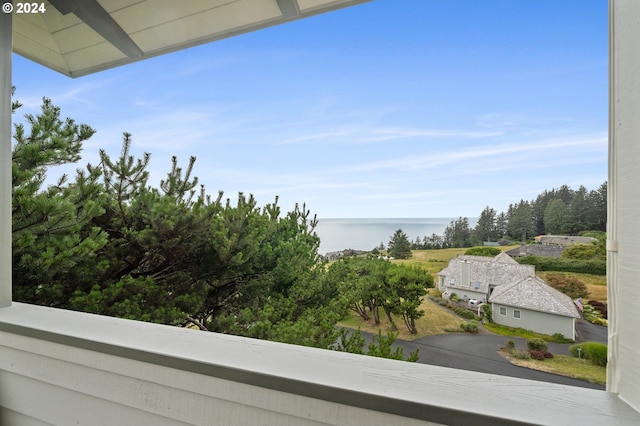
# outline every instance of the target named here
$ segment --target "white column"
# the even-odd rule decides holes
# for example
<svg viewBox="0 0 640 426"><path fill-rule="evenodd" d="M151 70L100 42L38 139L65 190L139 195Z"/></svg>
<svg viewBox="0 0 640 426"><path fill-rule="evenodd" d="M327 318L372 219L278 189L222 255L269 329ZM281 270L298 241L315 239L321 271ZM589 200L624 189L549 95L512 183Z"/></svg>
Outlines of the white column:
<svg viewBox="0 0 640 426"><path fill-rule="evenodd" d="M0 11L0 308L10 306L12 299L12 246L11 242L12 234L11 229L12 225L11 212L12 198L11 194L12 188L11 182L12 178L11 143L11 97L12 75L12 14ZM3 0L3 4L9 3Z"/></svg>

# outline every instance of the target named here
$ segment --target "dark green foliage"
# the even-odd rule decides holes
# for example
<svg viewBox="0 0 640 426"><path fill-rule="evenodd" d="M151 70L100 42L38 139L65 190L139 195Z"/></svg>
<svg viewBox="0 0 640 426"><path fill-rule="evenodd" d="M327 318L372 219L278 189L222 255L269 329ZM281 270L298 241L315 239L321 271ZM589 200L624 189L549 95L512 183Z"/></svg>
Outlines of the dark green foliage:
<svg viewBox="0 0 640 426"><path fill-rule="evenodd" d="M409 259L412 255L411 248L411 244L406 234L399 228L392 236L388 244L388 254L396 259Z"/></svg>
<svg viewBox="0 0 640 426"><path fill-rule="evenodd" d="M469 247L472 245L471 240L471 231L468 218L460 217L454 221L451 221L449 225L445 228L442 248L453 247Z"/></svg>
<svg viewBox="0 0 640 426"><path fill-rule="evenodd" d="M468 333L478 333L479 329L478 322L475 320L471 320L470 322L466 323L461 323L460 326L461 330Z"/></svg>
<svg viewBox="0 0 640 426"><path fill-rule="evenodd" d="M531 256L525 256L514 259L521 264L535 265L537 271L575 272L596 275L606 275L606 261L595 260L583 261Z"/></svg>
<svg viewBox="0 0 640 426"><path fill-rule="evenodd" d="M350 330L342 328L339 333L339 337L336 344L331 348L339 351L391 359L401 360L405 360L404 355L403 348L398 346L394 348L393 345L397 339L397 334L389 332L385 337L380 330L378 335L373 337L372 341L368 344L366 353L365 348L366 343L360 330ZM416 362L419 358L419 348L410 353L406 360L410 362Z"/></svg>
<svg viewBox="0 0 640 426"><path fill-rule="evenodd" d="M594 300L590 300L586 303L591 306L597 311L599 312L602 318L607 319L608 317L608 311L607 304L604 303L599 301Z"/></svg>
<svg viewBox="0 0 640 426"><path fill-rule="evenodd" d="M449 305L449 308L459 316L463 318L471 320L476 318L476 316L471 310L452 305Z"/></svg>
<svg viewBox="0 0 640 426"><path fill-rule="evenodd" d="M527 346L530 351L542 351L547 350L547 343L543 339L537 338L530 338L532 339L527 339Z"/></svg>
<svg viewBox="0 0 640 426"><path fill-rule="evenodd" d="M433 277L422 268L390 263L385 260L372 257L368 258L352 258L342 259L332 264L327 271L327 277L338 286L339 294L346 302L348 306L362 318L367 320L373 317L376 324L380 324L380 316L383 312L387 317L391 325L395 330L396 325L393 319L393 315L401 316L408 330L413 334L417 333L415 321L425 313L418 309L427 288L431 288L434 284Z"/></svg>
<svg viewBox="0 0 640 426"><path fill-rule="evenodd" d="M576 357L580 356L582 358L590 360L594 365L599 366L606 367L607 363L607 344L596 342L585 342L583 343L569 346L569 350L572 356ZM581 348L581 352L577 350Z"/></svg>
<svg viewBox="0 0 640 426"><path fill-rule="evenodd" d="M485 318L489 323L493 322L492 315L492 308L490 304L483 304L482 306L482 310Z"/></svg>
<svg viewBox="0 0 640 426"><path fill-rule="evenodd" d="M105 151L100 151L100 163L80 172L71 183L65 176L48 188L42 188L45 174L52 166L79 161L82 143L94 133L93 128L60 118L60 110L45 99L40 116L27 116L26 126L16 125L13 153L13 214L14 294L16 300L127 318L171 324L195 324L202 329L327 348L335 343L338 333L334 324L348 312L345 297L339 295L337 283L327 277L317 255L319 240L314 231L316 222L304 205L282 215L276 201L261 208L253 197L239 194L237 203L223 202L221 191L215 199L210 198L192 175L195 157L182 169L176 157L172 158L170 171L157 189L147 184L150 154L138 159L131 155L131 135L125 133L121 155L113 159Z"/></svg>
<svg viewBox="0 0 640 426"><path fill-rule="evenodd" d="M606 241L604 240L599 240L591 244L579 244L573 245L565 249L562 254L562 259L587 260L595 260L606 261Z"/></svg>
<svg viewBox="0 0 640 426"><path fill-rule="evenodd" d="M585 284L579 279L574 277L558 274L547 274L543 277L550 286L574 299L583 298L588 298L588 290Z"/></svg>
<svg viewBox="0 0 640 426"><path fill-rule="evenodd" d="M464 254L467 255L494 257L502 252L499 248L495 247L487 246L482 247L473 247L466 250Z"/></svg>
<svg viewBox="0 0 640 426"><path fill-rule="evenodd" d="M508 216L509 218L507 226L507 232L514 240L525 240L533 236L534 232L534 226L532 205L527 201L521 199L518 204L509 207Z"/></svg>
<svg viewBox="0 0 640 426"><path fill-rule="evenodd" d="M547 206L544 212L544 231L549 234L556 235L562 235L568 232L569 212L564 202L560 199L553 199Z"/></svg>
<svg viewBox="0 0 640 426"><path fill-rule="evenodd" d="M510 349L515 349L515 342L513 340L509 339L510 340L507 340L505 344L505 348Z"/></svg>

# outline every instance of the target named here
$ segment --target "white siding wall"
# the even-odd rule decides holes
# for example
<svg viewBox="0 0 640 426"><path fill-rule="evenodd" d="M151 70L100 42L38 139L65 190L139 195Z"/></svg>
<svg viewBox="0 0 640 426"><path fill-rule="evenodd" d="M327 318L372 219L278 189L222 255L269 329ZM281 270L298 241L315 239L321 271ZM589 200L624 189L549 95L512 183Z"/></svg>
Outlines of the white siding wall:
<svg viewBox="0 0 640 426"><path fill-rule="evenodd" d="M637 322L640 306L640 189L640 51L640 0L610 0L610 118L608 212L608 260L609 342L609 355L607 388L640 410L640 329Z"/></svg>
<svg viewBox="0 0 640 426"><path fill-rule="evenodd" d="M575 340L575 326L572 318L555 315L547 314L540 312L492 303L493 319L497 324L513 327L519 327L539 333L550 335L557 333L561 333L566 337ZM514 318L514 310L520 311L520 318ZM506 315L500 315L500 308L506 309Z"/></svg>

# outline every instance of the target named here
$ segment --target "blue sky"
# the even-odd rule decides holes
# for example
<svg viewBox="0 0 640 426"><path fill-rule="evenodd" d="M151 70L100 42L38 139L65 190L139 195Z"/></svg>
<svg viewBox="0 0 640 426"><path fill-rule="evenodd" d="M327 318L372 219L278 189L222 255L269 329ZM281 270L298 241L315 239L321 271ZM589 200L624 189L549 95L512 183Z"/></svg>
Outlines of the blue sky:
<svg viewBox="0 0 640 426"><path fill-rule="evenodd" d="M86 146L79 166L97 162L97 151L102 148L115 157L120 151L123 131L132 133L135 153L151 152L150 183L156 186L170 168L171 155L177 155L180 163L186 165L191 154L197 156L195 173L211 195L222 189L232 200L238 192L253 193L261 205L272 202L277 194L285 212L302 201L321 218L396 217L476 217L487 204L500 211L521 199L532 199L543 190L564 185L594 189L607 179L607 0L379 0L175 53L73 80L14 54L14 83L17 97L24 105L15 120L25 113L37 112L42 96L50 97L65 115L96 128L98 132ZM51 178L63 172L52 169Z"/></svg>

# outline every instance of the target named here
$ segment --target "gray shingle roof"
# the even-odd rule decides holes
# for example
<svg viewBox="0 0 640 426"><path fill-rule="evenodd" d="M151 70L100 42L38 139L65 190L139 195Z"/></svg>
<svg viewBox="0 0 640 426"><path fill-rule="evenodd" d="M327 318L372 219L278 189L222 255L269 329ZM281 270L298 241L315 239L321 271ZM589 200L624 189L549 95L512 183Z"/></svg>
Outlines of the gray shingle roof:
<svg viewBox="0 0 640 426"><path fill-rule="evenodd" d="M489 303L495 303L564 316L579 318L580 316L571 298L548 285L545 281L540 278L535 276L531 276L518 281L495 288L489 299Z"/></svg>
<svg viewBox="0 0 640 426"><path fill-rule="evenodd" d="M507 255L517 257L524 256L551 257L556 258L560 258L562 254L566 247L557 245L534 244L530 245L521 246L505 252Z"/></svg>
<svg viewBox="0 0 640 426"><path fill-rule="evenodd" d="M450 261L449 265L439 272L439 276L444 277L444 283L445 287L470 290L484 293L488 295L490 286L499 286L519 281L527 277L535 275L535 267L532 265L521 265L507 255L500 254L494 258L479 256L460 255ZM463 272L463 268L468 268L468 275Z"/></svg>

